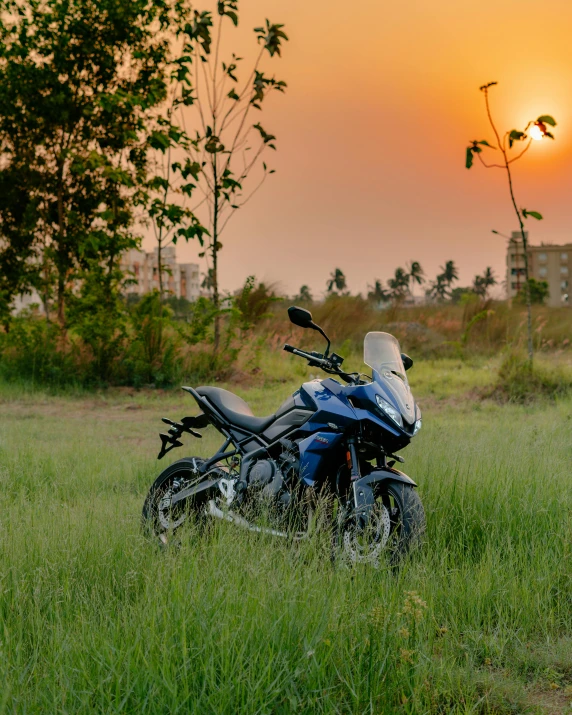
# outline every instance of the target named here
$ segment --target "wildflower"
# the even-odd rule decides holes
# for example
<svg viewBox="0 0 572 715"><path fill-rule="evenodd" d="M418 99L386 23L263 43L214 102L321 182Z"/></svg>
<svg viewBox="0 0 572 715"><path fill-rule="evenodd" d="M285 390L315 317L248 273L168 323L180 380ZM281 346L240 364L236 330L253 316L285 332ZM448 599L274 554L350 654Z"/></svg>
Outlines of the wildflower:
<svg viewBox="0 0 572 715"><path fill-rule="evenodd" d="M448 628L444 626L438 629L437 634L440 636L442 636L448 633Z"/></svg>
<svg viewBox="0 0 572 715"><path fill-rule="evenodd" d="M487 657L487 658L484 659L484 665L489 666L493 663L492 662L491 659Z"/></svg>
<svg viewBox="0 0 572 715"><path fill-rule="evenodd" d="M402 613L402 615L411 617L418 624L422 619L424 610L427 606L426 602L422 600L418 594L414 591L407 591Z"/></svg>
<svg viewBox="0 0 572 715"><path fill-rule="evenodd" d="M369 616L370 621L374 626L378 627L382 627L384 623L385 619L385 613L384 609L380 606L374 606L371 610Z"/></svg>
<svg viewBox="0 0 572 715"><path fill-rule="evenodd" d="M310 658L315 654L315 650L310 650L306 653L306 657L308 658Z"/></svg>
<svg viewBox="0 0 572 715"><path fill-rule="evenodd" d="M413 650L403 649L403 647L400 651L400 656L402 661L408 663L412 664L413 662L413 657L415 653L415 651Z"/></svg>

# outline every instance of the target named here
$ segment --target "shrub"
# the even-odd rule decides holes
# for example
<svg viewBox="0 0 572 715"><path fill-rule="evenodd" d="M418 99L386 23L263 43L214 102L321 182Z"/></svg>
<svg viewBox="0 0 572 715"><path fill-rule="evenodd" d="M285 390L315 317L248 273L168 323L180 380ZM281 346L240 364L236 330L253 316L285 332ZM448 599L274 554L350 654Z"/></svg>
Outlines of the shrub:
<svg viewBox="0 0 572 715"><path fill-rule="evenodd" d="M498 382L488 396L499 398L504 401L523 403L527 403L539 398L553 399L569 394L572 390L572 375L560 368L554 367L550 368L537 363L531 364L523 352L514 351L507 354L500 365L498 376Z"/></svg>

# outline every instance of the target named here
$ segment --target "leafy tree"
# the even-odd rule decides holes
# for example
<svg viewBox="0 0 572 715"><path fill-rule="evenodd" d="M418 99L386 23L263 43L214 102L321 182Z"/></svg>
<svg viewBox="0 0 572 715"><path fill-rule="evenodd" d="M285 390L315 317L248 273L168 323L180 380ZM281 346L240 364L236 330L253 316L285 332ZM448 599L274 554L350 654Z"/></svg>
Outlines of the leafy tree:
<svg viewBox="0 0 572 715"><path fill-rule="evenodd" d="M202 256L207 256L210 262L213 301L217 311L220 306L218 263L222 245L220 238L233 213L251 198L269 174L274 173L261 158L267 151L276 149L276 137L270 133L253 117L253 113L260 112L269 93L285 91L286 83L263 72L262 63L265 56L273 58L281 55L282 45L288 39L281 25L266 20L266 25L254 28L259 50L251 69L241 73L243 59L234 54L222 59L223 27L237 27L239 19L237 0L218 0L216 13L194 10L192 16L178 27L179 55L173 60L174 97L173 114L165 119L167 128L177 119L179 126L184 128L189 120L195 131L176 141L183 147L184 159L175 169L187 184L186 197L194 190L199 196L188 214L169 224L168 230L174 229L176 221L182 220L192 236L196 236L201 240L208 239ZM218 314L215 318L214 349L218 350L220 335L220 320ZM206 214L203 222L196 219L197 212ZM253 183L247 188L249 177ZM256 180L253 175L258 170Z"/></svg>
<svg viewBox="0 0 572 715"><path fill-rule="evenodd" d="M490 108L489 97L489 90L498 82L490 82L480 87L484 95L487 116L495 137L496 143L490 143L486 140L472 140L466 150L466 168L470 169L476 156L485 168L498 168L506 172L507 182L512 206L519 223L523 245L525 277L525 291L527 311L527 327L529 363L532 367L533 355L533 342L531 302L528 247L527 235L524 228L524 220L531 217L537 220L542 220L542 215L536 211L532 211L518 207L515 196L511 169L511 165L525 154L528 150L534 137L541 139L546 138L555 139L549 128L556 127L556 122L551 115L541 115L535 120L530 120L523 130L513 129L505 132L502 138L493 120ZM486 163L481 155L486 150L500 151L500 159L495 163ZM518 147L518 153L514 154L510 152L514 146Z"/></svg>
<svg viewBox="0 0 572 715"><path fill-rule="evenodd" d="M313 298L310 289L307 285L302 285L300 289L299 294L294 297L294 301L301 302L307 302L309 303L313 301Z"/></svg>
<svg viewBox="0 0 572 715"><path fill-rule="evenodd" d="M241 319L241 326L243 330L247 330L263 319L270 316L269 309L271 304L281 299L275 293L272 287L261 282L257 283L254 276L249 276L246 281L242 289L235 298L234 303L234 307L240 311Z"/></svg>
<svg viewBox="0 0 572 715"><path fill-rule="evenodd" d="M327 292L331 294L331 293L336 292L342 292L346 290L346 279L345 275L341 269L337 268L330 274L330 278L327 282Z"/></svg>
<svg viewBox="0 0 572 715"><path fill-rule="evenodd" d="M169 41L163 36L169 20L169 5L165 2L109 0L44 0L0 0L0 145L2 149L0 185L13 185L16 190L0 194L1 262L11 268L1 290L4 296L54 275L58 322L64 329L66 297L79 269L86 269L91 261L104 262L108 268L107 288L113 284L112 276L122 251L138 243L129 230L138 187L145 172L146 155L142 137L150 109L165 99L164 63ZM18 260L14 260L15 248L22 251ZM45 295L52 286L43 285Z"/></svg>
<svg viewBox="0 0 572 715"><path fill-rule="evenodd" d="M212 294L213 286L214 286L213 269L209 268L206 273L203 274L203 279L201 283L201 287L204 291L210 295Z"/></svg>
<svg viewBox="0 0 572 715"><path fill-rule="evenodd" d="M544 304L549 295L549 284L545 281L540 281L533 278L530 278L528 282L528 291L524 285L518 293L516 299L518 303L527 304L528 296L531 304Z"/></svg>
<svg viewBox="0 0 572 715"><path fill-rule="evenodd" d="M472 289L474 293L484 299L487 295L489 288L497 284L497 281L491 268L488 266L482 276L480 275L475 276Z"/></svg>
<svg viewBox="0 0 572 715"><path fill-rule="evenodd" d="M474 292L472 287L456 287L451 290L450 295L450 299L453 304L459 304L473 296L474 299Z"/></svg>

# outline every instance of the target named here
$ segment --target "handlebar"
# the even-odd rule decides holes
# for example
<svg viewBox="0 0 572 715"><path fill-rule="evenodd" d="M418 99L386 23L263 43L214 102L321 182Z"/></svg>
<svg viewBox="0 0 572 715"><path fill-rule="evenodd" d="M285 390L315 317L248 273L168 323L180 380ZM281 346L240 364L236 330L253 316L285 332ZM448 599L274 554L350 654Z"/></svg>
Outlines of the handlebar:
<svg viewBox="0 0 572 715"><path fill-rule="evenodd" d="M354 383L355 379L351 374L343 372L340 368L329 360L316 356L287 344L285 344L283 348L285 351L299 356L307 360L311 366L319 367L328 373L337 375L341 377L349 383Z"/></svg>
<svg viewBox="0 0 572 715"><path fill-rule="evenodd" d="M315 356L310 353L303 351L288 344L285 344L283 349L286 351L304 358L312 363L317 366L321 366L329 368L333 368L329 360Z"/></svg>

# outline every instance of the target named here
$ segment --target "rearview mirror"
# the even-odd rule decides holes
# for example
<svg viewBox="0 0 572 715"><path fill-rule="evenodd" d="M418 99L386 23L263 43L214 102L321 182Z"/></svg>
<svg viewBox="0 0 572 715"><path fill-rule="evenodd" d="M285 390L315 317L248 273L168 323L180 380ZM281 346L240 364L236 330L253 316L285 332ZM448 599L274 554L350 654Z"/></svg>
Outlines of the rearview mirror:
<svg viewBox="0 0 572 715"><path fill-rule="evenodd" d="M413 360L406 354L402 353L401 356L405 371L408 371L413 365Z"/></svg>
<svg viewBox="0 0 572 715"><path fill-rule="evenodd" d="M309 310L294 306L293 306L288 309L288 315L291 322L299 327L306 328L312 328L317 329L313 321L312 315Z"/></svg>
<svg viewBox="0 0 572 715"><path fill-rule="evenodd" d="M326 339L327 343L326 351L323 356L327 357L330 349L330 340L321 327L317 325L313 322L312 314L308 310L295 306L291 306L288 310L289 320L295 325L302 328L309 328L317 331Z"/></svg>

